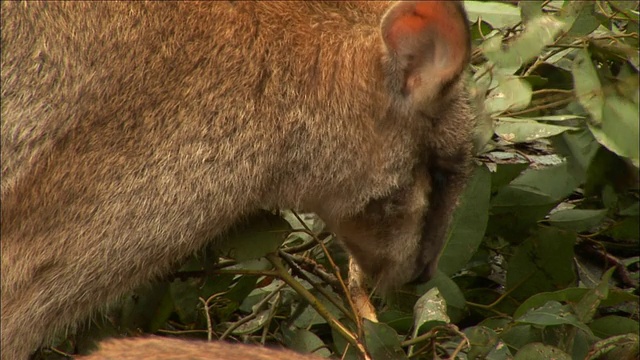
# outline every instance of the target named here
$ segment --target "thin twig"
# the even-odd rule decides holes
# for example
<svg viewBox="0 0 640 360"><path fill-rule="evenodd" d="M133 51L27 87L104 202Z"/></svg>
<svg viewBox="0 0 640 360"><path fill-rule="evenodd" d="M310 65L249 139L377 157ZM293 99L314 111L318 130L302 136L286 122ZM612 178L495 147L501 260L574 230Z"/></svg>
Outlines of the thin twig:
<svg viewBox="0 0 640 360"><path fill-rule="evenodd" d="M545 110L549 109L554 108L561 105L567 104L575 100L574 96L569 98L563 99L557 101L544 104L538 106L532 107L519 111L510 112L499 115L501 116L510 117L514 116L533 112L541 110Z"/></svg>
<svg viewBox="0 0 640 360"><path fill-rule="evenodd" d="M329 273L319 264L312 259L298 255L291 255L281 250L280 254L293 262L302 269L312 273L320 278L324 282L328 284L337 291L341 291L339 283L335 275Z"/></svg>
<svg viewBox="0 0 640 360"><path fill-rule="evenodd" d="M300 217L296 212L293 212L294 215L304 228L308 230L321 247L327 259L332 267L335 274L339 282L344 294L346 294L347 301L356 319L355 323L358 331L358 335L361 336L362 334L362 330L361 323L357 309L351 298L350 293L340 273L339 267L335 263L324 243L318 239L318 238L315 234L311 233L311 231L307 225Z"/></svg>
<svg viewBox="0 0 640 360"><path fill-rule="evenodd" d="M213 294L206 300L203 299L205 298L200 297L198 298L200 302L202 302L205 315L207 322L207 335L208 341L212 341L213 339L213 333L212 322L209 311L209 303L216 298L229 292L227 291L219 293Z"/></svg>
<svg viewBox="0 0 640 360"><path fill-rule="evenodd" d="M277 290L277 294L275 297L273 304L270 309L267 320L266 319L265 323L263 327L263 330L260 341L261 344L264 345L266 344L266 340L269 330L271 322L275 316L280 303L281 297L281 292ZM283 282L283 286L287 284Z"/></svg>
<svg viewBox="0 0 640 360"><path fill-rule="evenodd" d="M355 320L354 316L342 305L338 299L337 299L324 289L321 285L314 281L308 276L304 272L292 258L292 256L283 252L279 252L280 256L288 263L291 268L297 270L297 275L304 279L304 280L308 282L321 294L342 312L346 316L352 321L356 321Z"/></svg>
<svg viewBox="0 0 640 360"><path fill-rule="evenodd" d="M220 340L223 340L231 334L235 330L242 325L256 318L264 306L276 295L287 285L285 281L279 285L270 293L265 296L260 302L253 306L251 314L244 317L227 328L224 333L220 336Z"/></svg>
<svg viewBox="0 0 640 360"><path fill-rule="evenodd" d="M265 256L273 265L279 273L279 277L308 302L327 322L330 327L342 335L352 346L356 347L362 356L366 356L366 351L363 345L358 340L354 334L352 333L341 323L322 305L318 299L313 296L310 292L290 275L283 265L281 259L276 254L272 253Z"/></svg>
<svg viewBox="0 0 640 360"><path fill-rule="evenodd" d="M531 272L516 284L510 289L501 295L492 303L487 305L475 303L467 301L466 303L467 305L486 310L490 310L497 305L506 298L514 291L516 290L527 281L535 274L535 271L531 271Z"/></svg>

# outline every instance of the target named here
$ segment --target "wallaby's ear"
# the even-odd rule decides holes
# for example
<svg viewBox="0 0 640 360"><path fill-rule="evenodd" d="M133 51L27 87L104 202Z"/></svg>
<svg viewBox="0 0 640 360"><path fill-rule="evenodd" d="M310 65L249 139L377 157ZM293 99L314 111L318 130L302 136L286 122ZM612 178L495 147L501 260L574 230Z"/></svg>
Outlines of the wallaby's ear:
<svg viewBox="0 0 640 360"><path fill-rule="evenodd" d="M470 53L470 38L466 16L460 1L401 1L390 8L383 18L381 25L382 36L385 44L392 77L396 77L393 82L399 85L399 89L414 105L421 106L429 105L441 91L457 79L469 61Z"/></svg>

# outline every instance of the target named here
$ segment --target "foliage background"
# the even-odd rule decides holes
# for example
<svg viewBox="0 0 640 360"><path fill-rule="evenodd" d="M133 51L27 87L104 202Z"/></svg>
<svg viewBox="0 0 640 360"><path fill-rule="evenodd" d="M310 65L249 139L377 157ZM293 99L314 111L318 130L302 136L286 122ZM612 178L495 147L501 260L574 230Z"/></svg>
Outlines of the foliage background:
<svg viewBox="0 0 640 360"><path fill-rule="evenodd" d="M464 2L470 17L474 49L470 77L471 91L480 115L476 137L477 167L457 212L440 263L439 274L429 283L401 289L383 298L373 295L380 322L357 322L344 289L348 258L318 218L311 214L265 213L240 225L225 239L231 244L221 257L211 249L204 249L168 278L125 298L120 307L112 309L75 335L60 339L58 346L41 350L36 357L51 359L92 350L99 338L148 333L170 336L276 344L326 357L357 359L364 348L373 359L437 358L484 359L635 359L638 355L639 196L638 185L639 148L638 101L638 1L578 1Z"/></svg>

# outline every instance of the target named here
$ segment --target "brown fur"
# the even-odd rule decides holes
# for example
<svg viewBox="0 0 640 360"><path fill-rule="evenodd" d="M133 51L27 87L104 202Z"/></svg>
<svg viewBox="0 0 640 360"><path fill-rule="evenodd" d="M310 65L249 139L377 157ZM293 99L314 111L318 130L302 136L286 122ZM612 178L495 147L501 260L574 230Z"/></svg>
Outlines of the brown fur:
<svg viewBox="0 0 640 360"><path fill-rule="evenodd" d="M469 41L463 10L458 2L403 3L391 8L382 2L183 2L3 2L2 7L2 280L2 359L22 359L56 332L85 318L98 308L162 274L245 215L261 208L294 208L318 213L341 238L360 266L384 288L427 277L434 271L451 215L469 169L472 121L461 74L469 58Z"/></svg>
<svg viewBox="0 0 640 360"><path fill-rule="evenodd" d="M100 344L99 350L88 356L76 358L80 360L202 360L275 360L296 359L319 360L323 358L308 354L304 355L283 349L271 349L263 347L240 344L233 344L221 342L186 341L173 338L147 337L149 338L136 338L109 340Z"/></svg>

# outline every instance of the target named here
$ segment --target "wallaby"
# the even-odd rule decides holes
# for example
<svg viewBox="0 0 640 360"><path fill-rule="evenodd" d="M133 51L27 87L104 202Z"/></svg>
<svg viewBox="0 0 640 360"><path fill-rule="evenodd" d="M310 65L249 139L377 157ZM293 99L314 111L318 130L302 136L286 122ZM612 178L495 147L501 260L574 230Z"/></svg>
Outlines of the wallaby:
<svg viewBox="0 0 640 360"><path fill-rule="evenodd" d="M470 169L473 119L465 90L464 71L470 56L470 37L464 9L459 1L397 2L92 2L2 1L2 98L1 321L2 359L23 359L58 331L68 328L135 288L166 273L242 217L260 209L291 208L317 213L341 240L360 267L383 289L430 277L436 266L451 217Z"/></svg>
<svg viewBox="0 0 640 360"><path fill-rule="evenodd" d="M80 360L211 360L293 360L297 359L304 360L320 360L324 358L309 354L303 355L284 349L272 349L256 346L252 346L241 344L233 344L221 342L186 341L173 338L148 337L146 338L129 338L105 341L100 344L99 350L87 356L76 358Z"/></svg>

